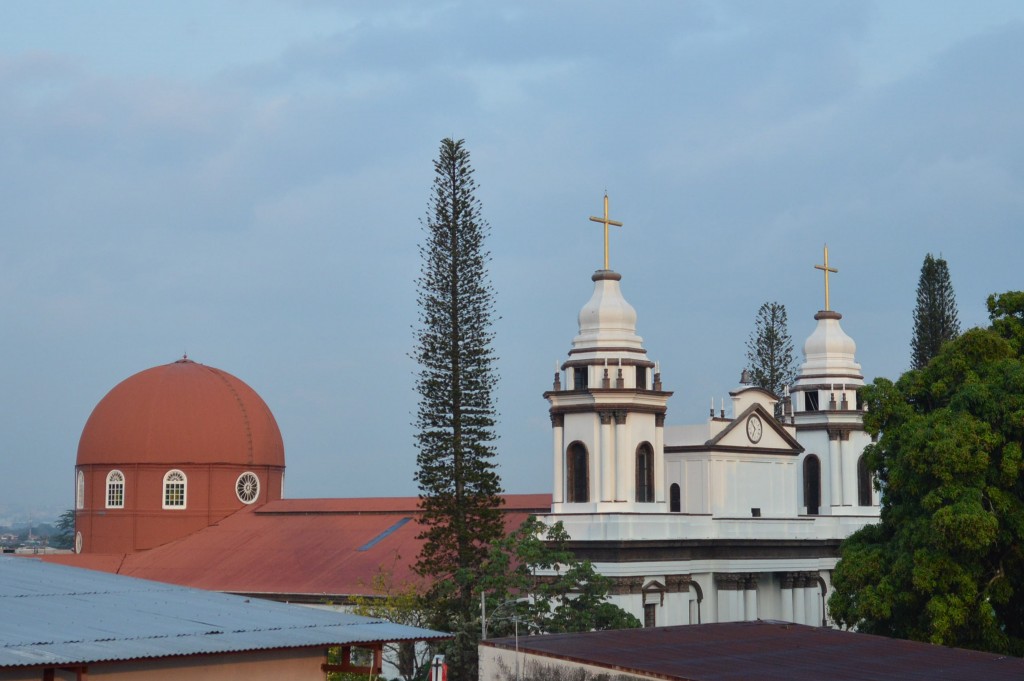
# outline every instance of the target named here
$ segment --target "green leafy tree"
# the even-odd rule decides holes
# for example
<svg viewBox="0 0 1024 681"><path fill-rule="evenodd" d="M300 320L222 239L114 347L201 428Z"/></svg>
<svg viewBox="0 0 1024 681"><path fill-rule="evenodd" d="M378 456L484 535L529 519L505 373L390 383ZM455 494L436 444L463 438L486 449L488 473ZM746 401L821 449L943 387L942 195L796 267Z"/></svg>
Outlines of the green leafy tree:
<svg viewBox="0 0 1024 681"><path fill-rule="evenodd" d="M792 383L796 375L796 364L792 339L788 331L788 320L785 306L776 302L765 302L758 310L755 320L755 328L747 342L747 358L753 384L782 396L784 387Z"/></svg>
<svg viewBox="0 0 1024 681"><path fill-rule="evenodd" d="M881 524L862 528L843 543L841 559L833 575L834 591L829 602L831 615L838 623L864 632L1018 655L1024 654L1024 340L1024 292L1011 292L988 298L991 327L972 329L946 344L924 368L907 372L895 383L879 378L863 390L868 407L864 424L879 440L865 450L869 465L876 473L882 493Z"/></svg>
<svg viewBox="0 0 1024 681"><path fill-rule="evenodd" d="M56 548L63 549L71 549L74 545L75 523L75 512L72 508L63 512L60 516L56 524L56 533L51 539L50 545Z"/></svg>
<svg viewBox="0 0 1024 681"><path fill-rule="evenodd" d="M912 354L911 369L921 369L934 357L938 354L942 344L956 338L960 332L955 294L950 279L947 263L943 258L935 258L929 253L925 257L922 267L916 294L917 300L913 315L914 327L911 344Z"/></svg>
<svg viewBox="0 0 1024 681"><path fill-rule="evenodd" d="M432 625L456 635L445 651L453 681L476 679L477 611L474 588L491 544L502 537L501 487L495 464L494 429L497 414L491 397L495 384L492 322L494 298L486 267L490 257L483 240L490 229L482 218L469 153L462 140L443 139L435 166L433 193L425 225L425 241L420 248L422 263L418 284L419 324L414 355L420 366L416 387L420 397L416 421L418 450L416 479L420 490L424 544L415 569L432 583L426 598L433 612Z"/></svg>
<svg viewBox="0 0 1024 681"><path fill-rule="evenodd" d="M430 613L425 606L422 584L414 582L396 584L390 571L380 570L373 580L372 587L373 594L353 597L353 612L358 615L386 620L393 623L423 628L429 626ZM394 642L383 645L384 660L397 669L402 681L416 681L424 676L431 660L431 651L427 645L418 645L412 642Z"/></svg>
<svg viewBox="0 0 1024 681"><path fill-rule="evenodd" d="M553 633L632 628L642 626L638 619L607 600L611 584L609 579L596 572L589 560L579 560L566 546L570 538L561 522L549 526L532 516L521 526L494 545L486 563L485 575L480 585L489 610L488 627L490 636L511 635L518 619L520 633Z"/></svg>

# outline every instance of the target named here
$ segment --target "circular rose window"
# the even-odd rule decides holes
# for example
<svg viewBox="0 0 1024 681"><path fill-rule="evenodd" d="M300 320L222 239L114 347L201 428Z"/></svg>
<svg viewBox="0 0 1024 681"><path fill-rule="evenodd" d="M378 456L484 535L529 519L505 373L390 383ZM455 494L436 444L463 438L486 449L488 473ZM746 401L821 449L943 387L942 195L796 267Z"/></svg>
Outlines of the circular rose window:
<svg viewBox="0 0 1024 681"><path fill-rule="evenodd" d="M236 493L239 500L246 504L250 504L256 501L259 495L259 481L257 476L251 472L245 472L238 477L236 484Z"/></svg>

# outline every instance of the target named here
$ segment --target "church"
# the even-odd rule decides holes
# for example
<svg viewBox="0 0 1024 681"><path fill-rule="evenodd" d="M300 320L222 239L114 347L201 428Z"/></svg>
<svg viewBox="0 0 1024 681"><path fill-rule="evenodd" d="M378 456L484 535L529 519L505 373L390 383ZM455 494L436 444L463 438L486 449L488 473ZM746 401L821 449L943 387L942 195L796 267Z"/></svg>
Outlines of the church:
<svg viewBox="0 0 1024 681"><path fill-rule="evenodd" d="M552 428L552 449L531 454L538 463L550 456L554 484L551 493L508 495L503 509L509 529L534 513L550 523L561 521L571 537L570 548L613 581L612 601L652 626L774 619L816 626L827 625L826 603L841 540L879 517L879 500L861 455L869 440L857 391L864 383L854 341L844 332L828 298L828 251L824 257L825 307L814 315L816 326L804 344L804 360L795 381L782 397L749 384L747 377L699 423L668 425L669 391L637 332L637 314L622 294L622 276L608 266L608 197L602 222L605 230L605 265L591 276L594 291L579 313L579 330L546 393ZM281 433L265 401L239 377L185 358L146 370L119 383L96 405L83 430L75 466L76 554L50 560L189 586L293 602L344 605L355 596L373 594L375 579L384 574L396 585L415 578L412 568L420 547L417 498L343 499L284 499L285 456Z"/></svg>
<svg viewBox="0 0 1024 681"><path fill-rule="evenodd" d="M614 582L613 601L651 626L774 619L816 626L828 625L826 606L841 539L879 518L879 499L862 456L870 438L863 428L863 408L856 389L865 385L854 342L840 327L841 314L829 308L828 275L838 270L829 266L827 245L824 256L825 306L813 316L817 326L803 345L804 360L788 395L778 396L750 384L745 371L740 385L730 392L731 406L712 407L702 423L667 425L667 402L672 394L662 383L659 364L651 360L637 331L637 313L622 295L622 276L608 267L608 225L619 225L608 217L606 196L604 218L590 218L605 225L605 267L592 274L593 292L578 314L579 331L545 396L550 405L554 490L548 522L561 521L572 538L571 548Z"/></svg>

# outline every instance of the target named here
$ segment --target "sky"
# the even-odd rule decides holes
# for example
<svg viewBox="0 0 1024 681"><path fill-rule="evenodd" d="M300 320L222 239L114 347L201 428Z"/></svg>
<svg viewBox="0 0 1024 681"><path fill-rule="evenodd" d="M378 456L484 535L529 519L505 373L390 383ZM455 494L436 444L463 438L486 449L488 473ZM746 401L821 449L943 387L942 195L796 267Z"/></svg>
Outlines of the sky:
<svg viewBox="0 0 1024 681"><path fill-rule="evenodd" d="M441 138L466 139L489 232L490 276L496 295L498 462L508 492L550 492L551 427L543 394L568 351L603 256L601 227L591 222L607 190L614 220L610 254L651 359L660 362L671 424L696 423L738 383L757 308L767 300L784 303L798 354L824 301L821 273L813 269L829 245L832 308L841 312L867 380L907 370L916 284L926 252L947 259L963 328L987 323L986 295L1021 288L1024 195L1024 3L913 1L435 2L334 2L308 0L16 1L0 4L0 349L6 358L0 389L0 515L20 506L55 512L72 506L77 439L93 407L117 382L148 368L187 356L240 377L261 395L277 418L286 445L288 497L414 495L416 282L435 159Z"/></svg>

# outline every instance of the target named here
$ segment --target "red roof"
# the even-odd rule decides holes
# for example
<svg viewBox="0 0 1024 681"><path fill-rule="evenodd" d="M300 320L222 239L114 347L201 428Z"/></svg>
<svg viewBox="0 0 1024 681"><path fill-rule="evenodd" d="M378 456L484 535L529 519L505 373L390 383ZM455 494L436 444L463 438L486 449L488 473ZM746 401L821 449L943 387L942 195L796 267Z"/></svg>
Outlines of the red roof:
<svg viewBox="0 0 1024 681"><path fill-rule="evenodd" d="M353 594L372 594L373 578L381 571L389 572L396 585L418 580L412 569L423 543L416 538L421 529L416 520L418 498L330 499L291 499L274 501L257 508L247 507L209 527L181 539L144 552L118 556L82 555L47 556L47 560L215 591L272 595L292 600L338 600ZM530 515L550 511L551 495L505 495L506 526L515 528Z"/></svg>
<svg viewBox="0 0 1024 681"><path fill-rule="evenodd" d="M118 465L150 463L171 465L216 463L285 466L283 441L277 424L269 408L254 390L235 376L215 368L183 359L135 374L114 387L95 407L84 428L78 450L77 465L97 464Z"/></svg>

